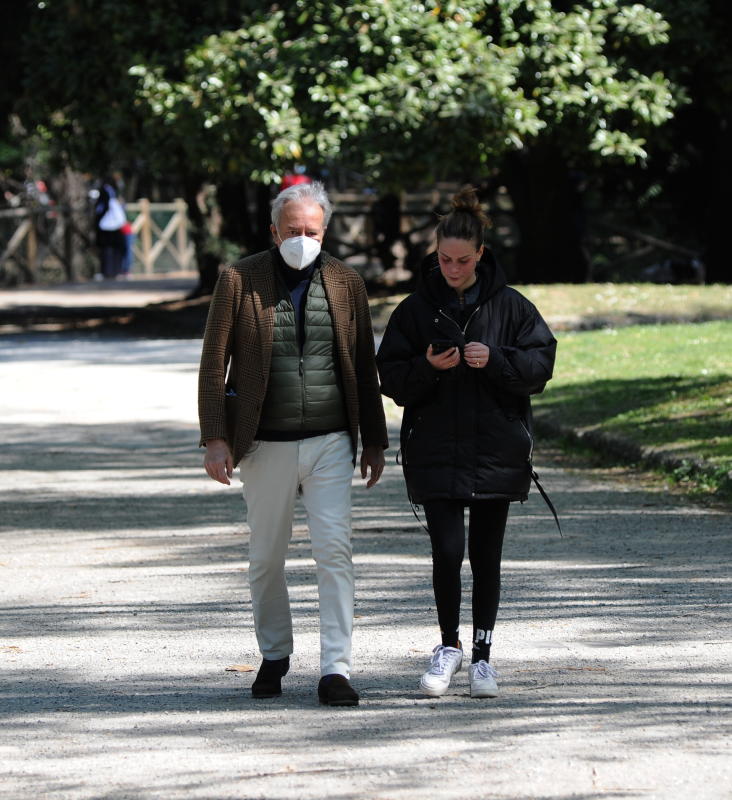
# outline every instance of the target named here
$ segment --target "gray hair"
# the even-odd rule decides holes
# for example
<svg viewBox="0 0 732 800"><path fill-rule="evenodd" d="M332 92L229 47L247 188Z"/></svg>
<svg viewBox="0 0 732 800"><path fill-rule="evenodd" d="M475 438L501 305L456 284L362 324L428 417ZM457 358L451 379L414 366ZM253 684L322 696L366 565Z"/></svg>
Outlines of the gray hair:
<svg viewBox="0 0 732 800"><path fill-rule="evenodd" d="M272 202L271 219L275 228L279 228L279 221L282 209L288 202L313 202L322 208L324 215L323 226L327 227L332 214L332 207L325 189L322 183L317 180L310 183L296 184L280 192Z"/></svg>

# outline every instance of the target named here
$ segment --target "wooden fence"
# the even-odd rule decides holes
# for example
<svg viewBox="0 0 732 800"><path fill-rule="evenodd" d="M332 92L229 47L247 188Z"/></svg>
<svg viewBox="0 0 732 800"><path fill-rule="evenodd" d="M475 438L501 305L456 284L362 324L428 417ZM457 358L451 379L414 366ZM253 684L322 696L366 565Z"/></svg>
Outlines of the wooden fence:
<svg viewBox="0 0 732 800"><path fill-rule="evenodd" d="M90 261L97 262L88 208L72 209L50 205L0 210L0 283L37 282L42 279L41 270L52 264L64 272L67 279L72 280L91 276L75 265L75 249L81 247ZM194 270L194 247L189 235L186 203L181 198L169 203L153 203L146 199L126 204L127 215L135 235L133 250L135 261L142 268L136 271L149 275L159 272L182 272Z"/></svg>
<svg viewBox="0 0 732 800"><path fill-rule="evenodd" d="M435 209L446 204L449 193L445 187L428 192L405 193L385 198L359 192L333 191L331 197L335 211L327 233L326 248L367 275L388 272L392 280L403 278L407 269L420 258L430 238L435 221ZM38 206L0 210L0 284L49 281L51 271L62 272L66 280L89 279L97 270L98 261L89 207ZM135 236L133 248L135 274L151 275L157 273L184 272L195 269L195 251L190 237L186 202L180 198L168 203L154 203L145 198L126 204L127 216ZM256 217L256 208L249 208L249 213Z"/></svg>
<svg viewBox="0 0 732 800"><path fill-rule="evenodd" d="M446 210L456 185L442 183L432 191L380 196L373 194L333 190L330 194L335 211L328 228L325 244L327 250L356 268L366 278L377 278L388 285L408 279L432 244L432 236L438 213ZM88 279L99 269L88 205L72 209L56 206L39 206L0 210L0 286L58 280L59 272L68 281ZM180 198L165 204L141 199L127 204L126 209L135 237L133 249L137 274L148 275L195 270L195 251L190 237L186 202ZM694 271L692 282L704 282L703 268L696 253L637 231L597 221L591 245L599 253L603 248L609 252L609 269L626 271L629 279L670 280L661 275L641 273L641 267L675 257L689 260ZM511 208L503 209L499 202L494 207L493 246L500 248L500 258L509 265L519 237ZM253 206L243 211L258 219L259 210ZM609 279L593 272L590 279Z"/></svg>
<svg viewBox="0 0 732 800"><path fill-rule="evenodd" d="M172 261L173 269L168 271L189 271L192 267L195 251L188 234L187 204L179 198L170 203L151 203L147 198L126 205L127 215L136 238L133 251L135 257L141 264L143 273L149 275L154 273L156 264L165 255ZM159 216L167 213L172 214L165 223L158 224L157 220Z"/></svg>
<svg viewBox="0 0 732 800"><path fill-rule="evenodd" d="M6 263L11 259L20 260L31 280L37 279L38 253L37 215L25 208L0 210L0 220L6 220L13 224L17 225L12 234L0 253L0 272L4 269Z"/></svg>

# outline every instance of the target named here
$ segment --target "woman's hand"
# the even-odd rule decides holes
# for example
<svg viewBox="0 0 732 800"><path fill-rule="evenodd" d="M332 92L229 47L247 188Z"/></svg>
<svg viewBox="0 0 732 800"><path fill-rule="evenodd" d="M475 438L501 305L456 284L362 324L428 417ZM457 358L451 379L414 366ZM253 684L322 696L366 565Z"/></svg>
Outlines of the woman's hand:
<svg viewBox="0 0 732 800"><path fill-rule="evenodd" d="M464 349L464 359L467 366L476 369L484 368L488 362L490 355L490 350L488 346L478 342L468 342Z"/></svg>
<svg viewBox="0 0 732 800"><path fill-rule="evenodd" d="M426 358L433 368L444 371L455 367L460 361L460 354L459 349L455 347L438 354L434 354L432 344L429 344L426 354Z"/></svg>

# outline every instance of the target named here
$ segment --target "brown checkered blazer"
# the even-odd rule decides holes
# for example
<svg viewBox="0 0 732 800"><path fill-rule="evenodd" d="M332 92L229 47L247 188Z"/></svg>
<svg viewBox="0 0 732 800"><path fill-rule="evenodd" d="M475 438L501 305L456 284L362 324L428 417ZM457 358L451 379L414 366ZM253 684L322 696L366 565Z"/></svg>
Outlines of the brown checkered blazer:
<svg viewBox="0 0 732 800"><path fill-rule="evenodd" d="M225 269L220 275L211 301L204 338L200 367L198 397L201 444L213 439L226 439L231 447L235 466L250 449L258 426L269 377L274 321L274 307L277 301L275 250L269 250L248 257ZM362 445L388 446L386 427L375 362L373 334L365 287L360 275L323 251L321 258L322 279L330 309L355 460L360 429ZM226 385L236 387L237 397L225 399Z"/></svg>

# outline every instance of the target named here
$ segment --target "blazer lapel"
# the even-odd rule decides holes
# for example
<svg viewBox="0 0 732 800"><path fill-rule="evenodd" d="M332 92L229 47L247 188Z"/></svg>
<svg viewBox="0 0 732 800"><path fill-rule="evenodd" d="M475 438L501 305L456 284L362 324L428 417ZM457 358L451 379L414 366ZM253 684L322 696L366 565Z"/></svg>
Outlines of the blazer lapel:
<svg viewBox="0 0 732 800"><path fill-rule="evenodd" d="M321 268L323 283L330 309L336 345L340 359L342 374L347 375L354 369L350 356L349 333L354 315L354 308L350 296L350 290L347 280L338 269L334 269L332 264L329 264L330 257L325 255Z"/></svg>
<svg viewBox="0 0 732 800"><path fill-rule="evenodd" d="M264 263L249 271L248 278L251 282L250 287L254 313L258 333L257 342L262 368L262 376L268 376L271 360L273 331L274 325L274 310L277 300L277 294L276 279L274 271L276 267L270 256Z"/></svg>

